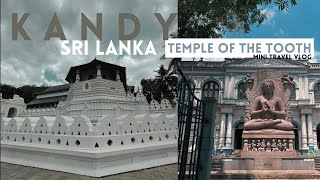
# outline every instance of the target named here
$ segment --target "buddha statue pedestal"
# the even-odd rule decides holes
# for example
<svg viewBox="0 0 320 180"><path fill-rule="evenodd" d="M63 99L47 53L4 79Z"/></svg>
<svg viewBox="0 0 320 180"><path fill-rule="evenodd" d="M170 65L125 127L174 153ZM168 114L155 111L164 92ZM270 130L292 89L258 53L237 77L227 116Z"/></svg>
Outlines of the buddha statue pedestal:
<svg viewBox="0 0 320 180"><path fill-rule="evenodd" d="M243 144L243 148L241 152L240 157L232 157L222 158L222 172L228 172L228 170L305 170L315 170L315 163L313 158L304 157L296 152L294 148L294 143L295 137L293 131L286 131L271 129L265 129L261 130L249 130L251 131L244 130L242 136Z"/></svg>
<svg viewBox="0 0 320 180"><path fill-rule="evenodd" d="M261 130L257 130L243 131L242 137L243 149L241 153L241 157L251 157L256 158L268 156L269 157L280 157L287 158L296 157L296 153L294 149L295 136L293 131L285 131L273 129L265 129Z"/></svg>

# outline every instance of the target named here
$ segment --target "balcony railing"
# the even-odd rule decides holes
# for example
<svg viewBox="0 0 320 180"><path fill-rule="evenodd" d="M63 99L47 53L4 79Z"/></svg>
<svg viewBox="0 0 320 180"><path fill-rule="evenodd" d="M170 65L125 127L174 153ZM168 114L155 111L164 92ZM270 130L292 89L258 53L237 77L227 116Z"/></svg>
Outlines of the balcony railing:
<svg viewBox="0 0 320 180"><path fill-rule="evenodd" d="M221 67L226 63L222 61L221 62L219 61L193 61L195 62L189 61L182 61L178 64L180 64L180 67L191 67L193 65L194 68L199 67Z"/></svg>
<svg viewBox="0 0 320 180"><path fill-rule="evenodd" d="M320 69L320 63L310 63L310 69Z"/></svg>

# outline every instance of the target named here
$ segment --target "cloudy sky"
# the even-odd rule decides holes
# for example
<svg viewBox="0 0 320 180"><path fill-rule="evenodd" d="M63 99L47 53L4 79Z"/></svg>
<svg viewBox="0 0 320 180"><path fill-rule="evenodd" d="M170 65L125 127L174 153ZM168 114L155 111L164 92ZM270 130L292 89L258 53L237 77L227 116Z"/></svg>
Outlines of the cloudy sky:
<svg viewBox="0 0 320 180"><path fill-rule="evenodd" d="M251 32L247 34L239 33L229 33L225 36L229 38L235 37L240 38L314 38L315 46L315 59L311 60L314 62L320 62L320 13L319 9L320 5L320 0L298 0L296 6L290 7L288 12L284 11L279 11L277 5L271 5L267 7L263 7L270 15L269 19L263 22L263 24L259 27L253 26Z"/></svg>
<svg viewBox="0 0 320 180"><path fill-rule="evenodd" d="M65 78L71 66L74 66L90 62L94 58L107 62L127 67L127 84L138 86L142 78L150 78L154 76L154 72L160 64L168 64L168 61L159 61L164 51L162 36L162 29L153 13L159 12L166 20L171 13L177 13L177 0L98 0L94 1L86 0L70 0L66 1L62 0L1 0L1 83L10 84L18 87L26 84L47 85L56 85L66 83ZM105 51L110 40L118 41L119 27L118 19L119 13L131 13L135 15L139 18L141 25L141 30L139 35L134 39L152 41L158 54L159 55L153 56L96 56L96 49L94 44L97 39L88 29L89 51L89 55L85 56L73 55L69 55L65 56L61 55L60 38L53 38L48 41L43 40L53 15L56 13L60 21L67 40L80 40L81 12L83 12L95 25L96 13L102 13L102 18L103 40L101 43L101 50ZM31 41L23 40L19 33L18 40L11 40L11 25L12 13L19 13L18 19L20 19L23 13L31 13L23 27L30 37ZM177 17L170 27L169 33L177 32ZM131 31L133 26L131 22L127 22L126 30Z"/></svg>
<svg viewBox="0 0 320 180"><path fill-rule="evenodd" d="M86 0L11 0L1 0L1 83L11 84L18 87L26 84L47 85L54 85L66 83L65 77L71 66L74 66L90 62L95 56L100 60L127 67L127 78L128 84L138 86L142 78L150 78L154 76L154 71L161 64L168 64L168 61L159 61L160 57L164 52L162 36L162 28L153 14L155 12L161 13L165 19L172 13L177 12L177 0L98 0L94 1ZM80 40L80 35L81 11L95 23L96 13L102 13L103 32L102 51L106 47L110 40L118 41L118 16L120 12L133 13L138 17L141 23L141 31L136 39L140 40L152 40L157 51L158 56L96 56L95 47L93 44L89 44L89 56L83 56L71 55L65 56L61 55L60 40L54 37L49 41L43 40L49 24L54 13L56 13L59 19L67 39L70 40ZM264 22L260 27L253 26L251 32L247 34L237 33L227 33L225 37L230 38L234 37L239 38L269 38L285 37L294 38L315 38L315 45L316 59L312 61L320 62L320 21L316 18L320 17L320 0L311 0L309 1L298 1L298 6L290 7L289 12L279 12L276 6L272 5L267 7L263 7L270 15L269 19ZM19 13L19 17L26 12L31 13L23 27L32 39L31 41L24 41L19 34L17 41L11 40L11 19L12 13ZM177 17L170 28L169 34L177 31ZM89 42L94 42L96 38L88 29L88 36ZM131 30L133 24L127 23L127 31Z"/></svg>

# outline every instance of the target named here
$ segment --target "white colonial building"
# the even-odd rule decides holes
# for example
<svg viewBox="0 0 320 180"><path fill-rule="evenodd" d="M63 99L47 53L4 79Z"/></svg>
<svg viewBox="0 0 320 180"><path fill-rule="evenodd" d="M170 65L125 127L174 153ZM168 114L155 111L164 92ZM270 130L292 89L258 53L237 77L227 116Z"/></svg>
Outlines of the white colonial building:
<svg viewBox="0 0 320 180"><path fill-rule="evenodd" d="M66 78L69 84L51 87L42 92L35 94L36 99L25 105L22 99L15 95L13 99L7 100L1 99L1 161L11 163L79 174L97 177L158 166L177 162L177 111L166 98L159 102L153 99L149 104L143 94L139 92L135 94L132 93L132 87L126 85L126 68L94 59L89 63L77 66L71 68Z"/></svg>
<svg viewBox="0 0 320 180"><path fill-rule="evenodd" d="M269 59L262 60L254 59L227 59L223 61L206 61L205 60L185 61L180 62L180 66L185 75L194 82L196 96L201 99L202 97L213 96L218 100L218 109L216 112L216 126L214 138L214 145L216 150L227 152L237 149L241 149L241 137L243 129L243 124L245 120L245 108L247 101L244 86L244 79L247 74L253 74L259 69L268 68L277 70L288 74L294 78L294 87L292 88L290 100L292 121L295 127L295 135L296 137L295 148L301 150L307 150L309 145L314 145L318 150L320 139L320 63L311 63L304 61Z"/></svg>

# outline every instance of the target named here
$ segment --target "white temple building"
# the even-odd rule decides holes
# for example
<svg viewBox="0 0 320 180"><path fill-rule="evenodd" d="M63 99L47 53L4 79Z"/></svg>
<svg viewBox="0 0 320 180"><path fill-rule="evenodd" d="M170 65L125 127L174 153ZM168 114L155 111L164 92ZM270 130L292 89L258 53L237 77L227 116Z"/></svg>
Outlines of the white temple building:
<svg viewBox="0 0 320 180"><path fill-rule="evenodd" d="M22 112L26 110L26 106L24 102L24 99L17 95L14 95L12 99L4 99L3 100L2 95L0 92L1 110L1 117L13 117L17 116L22 113Z"/></svg>
<svg viewBox="0 0 320 180"><path fill-rule="evenodd" d="M265 68L275 69L284 73L288 74L294 78L294 87L292 88L290 100L291 108L291 118L295 128L295 148L307 152L308 146L313 145L316 149L320 149L320 63L311 63L307 61L268 59L263 60L259 59L226 59L223 61L206 61L202 59L194 61L181 61L180 66L185 75L192 80L195 86L195 93L198 98L207 97L215 97L218 102L218 108L216 112L216 127L214 135L214 148L220 153L224 153L228 154L237 149L241 149L241 139L243 128L243 124L245 120L245 109L247 101L244 86L244 79L246 75L255 73L257 70Z"/></svg>
<svg viewBox="0 0 320 180"><path fill-rule="evenodd" d="M23 99L15 95L13 99L1 99L1 161L10 163L61 171L97 177L158 166L177 162L177 111L166 98L159 102L153 99L149 104L143 94L139 92L134 94L132 88L126 84L126 68L94 59L89 63L77 66L71 68L66 78L69 84L51 87L42 92L35 94L36 99L25 105Z"/></svg>

